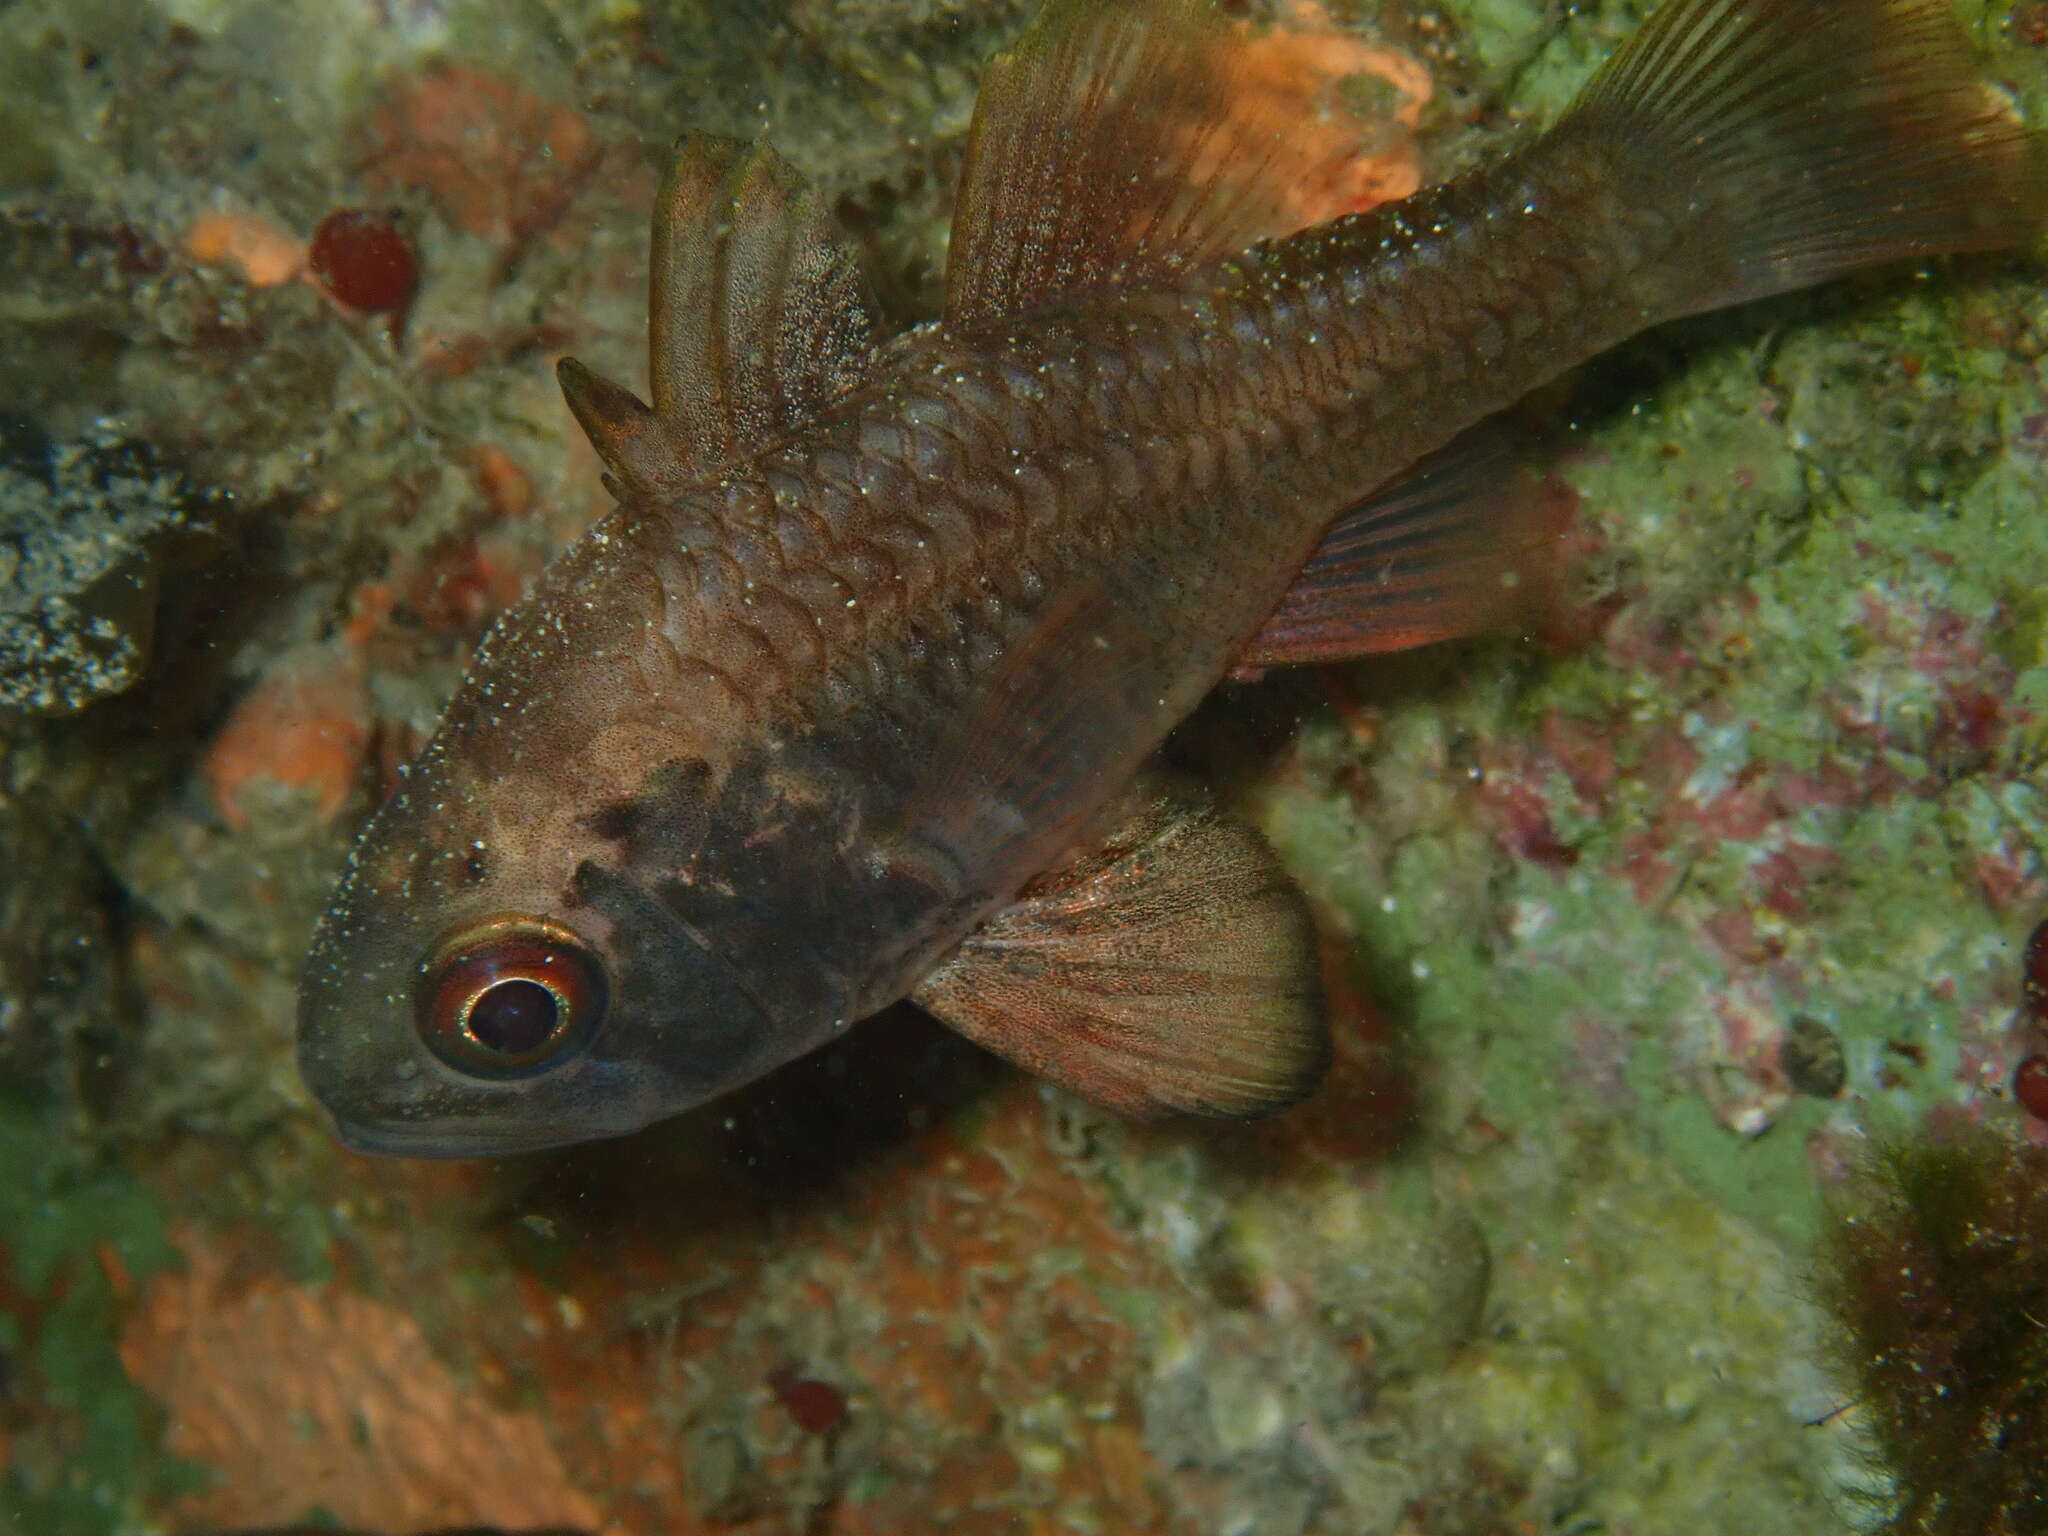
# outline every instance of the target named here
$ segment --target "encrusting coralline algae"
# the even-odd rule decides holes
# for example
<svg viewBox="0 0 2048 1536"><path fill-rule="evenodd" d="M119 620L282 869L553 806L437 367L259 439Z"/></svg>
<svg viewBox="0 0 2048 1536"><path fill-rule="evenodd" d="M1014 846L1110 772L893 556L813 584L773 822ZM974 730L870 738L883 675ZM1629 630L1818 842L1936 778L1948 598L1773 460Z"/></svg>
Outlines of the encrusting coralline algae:
<svg viewBox="0 0 2048 1536"><path fill-rule="evenodd" d="M1824 1376L1800 1282L1820 1187L1873 1119L1955 1110L2012 1133L2014 949L2048 900L2040 787L2045 292L2032 257L1944 263L1657 334L1544 394L1537 421L1573 425L1551 486L1579 556L1572 612L1534 648L1493 641L1225 690L1176 749L1273 834L1350 964L1331 976L1338 1060L1316 1099L1252 1132L1133 1131L1010 1076L912 1020L887 1020L710 1112L615 1148L472 1171L360 1166L334 1153L291 1080L291 971L350 828L446 701L478 630L604 500L548 375L559 352L631 380L644 318L644 212L676 131L767 132L861 233L892 325L936 306L946 217L980 62L1026 19L1021 5L557 7L544 19L495 5L16 4L0 17L0 193L50 259L10 262L0 361L10 398L63 442L102 415L238 507L191 550L219 627L164 629L142 681L64 721L6 720L0 846L40 874L0 906L0 1022L14 1086L65 1062L63 1111L5 1096L12 1332L3 1503L79 1531L264 1528L305 1517L390 1533L482 1520L509 1528L1011 1530L1021 1521L1111 1529L1461 1532L1571 1519L1653 1530L1823 1531L1867 1514L1850 1389ZM1310 61L1375 48L1425 66L1433 91L1411 150L1432 182L1554 117L1647 7L1251 6ZM294 272L322 219L352 207L395 212L422 272L402 336L339 311ZM2023 3L1958 6L1988 75L2040 123L2048 70ZM218 215L289 255L283 282L194 260L186 237ZM829 1434L796 1423L773 1383L822 1381L848 1402ZM1837 1042L1843 1080L1792 1072L1785 1040Z"/></svg>

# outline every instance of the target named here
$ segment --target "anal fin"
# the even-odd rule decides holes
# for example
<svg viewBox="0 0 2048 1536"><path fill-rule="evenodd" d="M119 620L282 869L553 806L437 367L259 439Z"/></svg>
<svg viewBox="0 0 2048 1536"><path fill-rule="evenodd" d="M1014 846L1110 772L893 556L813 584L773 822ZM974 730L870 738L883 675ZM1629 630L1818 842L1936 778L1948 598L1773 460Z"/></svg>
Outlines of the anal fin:
<svg viewBox="0 0 2048 1536"><path fill-rule="evenodd" d="M1097 1104L1139 1119L1177 1113L1246 1118L1276 1112L1312 1093L1327 1064L1330 1048L1315 936L1304 899L1255 830L1219 815L1191 790L1148 781L1133 790L1120 830L1086 856L1040 880L969 939L912 993L914 1001L983 1046Z"/></svg>
<svg viewBox="0 0 2048 1536"><path fill-rule="evenodd" d="M1542 486L1519 472L1523 456L1512 431L1491 422L1469 431L1337 520L1239 660L1239 669L1339 661L1416 647L1511 624L1531 611L1550 582L1549 509Z"/></svg>

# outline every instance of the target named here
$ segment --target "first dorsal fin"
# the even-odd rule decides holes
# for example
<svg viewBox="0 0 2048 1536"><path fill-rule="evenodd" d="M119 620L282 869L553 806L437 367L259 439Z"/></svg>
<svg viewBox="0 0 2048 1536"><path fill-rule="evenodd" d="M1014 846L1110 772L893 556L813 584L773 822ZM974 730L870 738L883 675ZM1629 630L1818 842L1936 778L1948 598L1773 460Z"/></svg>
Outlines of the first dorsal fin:
<svg viewBox="0 0 2048 1536"><path fill-rule="evenodd" d="M681 143L655 209L650 280L650 377L653 405L567 359L557 370L569 404L613 476L629 489L656 496L691 475L736 459L787 432L861 378L876 337L873 307L856 248L817 191L767 145L694 134Z"/></svg>
<svg viewBox="0 0 2048 1536"><path fill-rule="evenodd" d="M984 73L957 201L947 279L946 320L964 327L988 323L1050 299L1114 285L1164 281L1188 267L1300 227L1303 187L1337 184L1358 151L1345 137L1288 132L1289 124L1233 110L1233 84L1245 43L1207 0L1048 0L1032 26Z"/></svg>
<svg viewBox="0 0 2048 1536"><path fill-rule="evenodd" d="M1244 1119L1280 1110L1311 1093L1329 1060L1330 1042L1314 929L1304 900L1257 831L1217 814L1196 790L1150 778L1131 790L1114 833L1085 856L1033 883L918 986L912 999L978 1043L1097 1104L1139 1119L1179 1112Z"/></svg>

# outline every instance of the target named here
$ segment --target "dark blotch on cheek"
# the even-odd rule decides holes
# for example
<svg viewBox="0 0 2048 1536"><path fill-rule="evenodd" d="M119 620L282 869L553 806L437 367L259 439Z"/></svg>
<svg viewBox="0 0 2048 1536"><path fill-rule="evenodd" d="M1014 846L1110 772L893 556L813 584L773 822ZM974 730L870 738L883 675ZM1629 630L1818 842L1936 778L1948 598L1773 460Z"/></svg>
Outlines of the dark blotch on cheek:
<svg viewBox="0 0 2048 1536"><path fill-rule="evenodd" d="M688 1049L664 1058L664 1067L697 1091L717 1091L747 1079L764 1053L778 1046L780 1025L742 984L723 955L710 953L699 936L703 930L680 919L677 910L658 901L652 893L601 864L586 859L576 871L573 895L610 920L612 931L610 949L620 996L639 1000L644 1018L671 1032L687 1031Z"/></svg>

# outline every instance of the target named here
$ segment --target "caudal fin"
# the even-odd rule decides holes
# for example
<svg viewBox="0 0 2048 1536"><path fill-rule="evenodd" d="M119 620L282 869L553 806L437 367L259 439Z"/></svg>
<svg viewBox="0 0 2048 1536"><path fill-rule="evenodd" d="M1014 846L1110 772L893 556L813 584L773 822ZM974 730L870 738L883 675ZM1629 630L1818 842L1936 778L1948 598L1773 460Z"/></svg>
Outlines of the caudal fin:
<svg viewBox="0 0 2048 1536"><path fill-rule="evenodd" d="M2024 129L2003 99L1980 79L1947 0L1669 0L1598 74L1555 133L1556 148L1568 151L1575 139L1620 159L1646 188L1664 188L1689 237L1659 306L1672 316L1796 289L1871 263L2024 244L2048 225L2048 139Z"/></svg>

